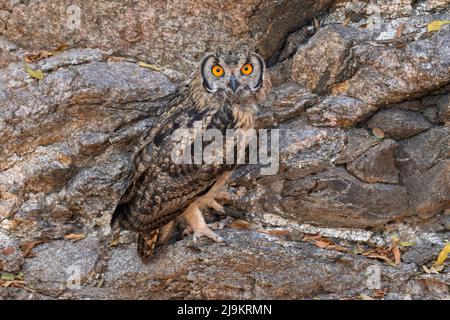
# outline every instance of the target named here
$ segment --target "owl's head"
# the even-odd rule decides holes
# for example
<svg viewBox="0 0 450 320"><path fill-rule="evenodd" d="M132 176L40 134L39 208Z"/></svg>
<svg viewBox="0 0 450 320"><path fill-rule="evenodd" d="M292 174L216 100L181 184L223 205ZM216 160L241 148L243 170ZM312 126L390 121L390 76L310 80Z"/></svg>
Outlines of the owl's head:
<svg viewBox="0 0 450 320"><path fill-rule="evenodd" d="M270 81L266 73L266 69L264 61L259 55L246 49L234 50L217 49L214 53L210 53L205 56L201 62L200 67L200 72L204 89L211 95L214 95L232 103L247 103L252 104L260 102L265 96L270 86Z"/></svg>

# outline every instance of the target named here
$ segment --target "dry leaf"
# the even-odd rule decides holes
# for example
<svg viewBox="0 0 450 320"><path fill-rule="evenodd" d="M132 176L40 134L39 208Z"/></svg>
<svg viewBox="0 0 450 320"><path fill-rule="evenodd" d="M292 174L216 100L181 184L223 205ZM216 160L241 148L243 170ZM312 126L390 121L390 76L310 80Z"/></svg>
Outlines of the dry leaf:
<svg viewBox="0 0 450 320"><path fill-rule="evenodd" d="M139 67L145 68L160 72L161 70L162 72L163 68L161 68L155 65L146 63L141 61L138 64Z"/></svg>
<svg viewBox="0 0 450 320"><path fill-rule="evenodd" d="M406 26L403 22L402 24L399 25L397 29L395 34L395 38L399 38L401 37Z"/></svg>
<svg viewBox="0 0 450 320"><path fill-rule="evenodd" d="M101 288L103 286L104 282L104 278L101 278L98 282L96 286L98 287L96 288Z"/></svg>
<svg viewBox="0 0 450 320"><path fill-rule="evenodd" d="M11 247L7 247L7 248L2 249L2 254L5 255L9 255L15 252L15 248Z"/></svg>
<svg viewBox="0 0 450 320"><path fill-rule="evenodd" d="M314 25L314 27L316 31L320 29L320 23L318 19L314 17L313 21Z"/></svg>
<svg viewBox="0 0 450 320"><path fill-rule="evenodd" d="M45 59L54 55L54 53L50 51L41 51L37 53L29 53L25 55L25 60L27 63L31 63L39 61Z"/></svg>
<svg viewBox="0 0 450 320"><path fill-rule="evenodd" d="M433 266L432 269L437 270L435 271L440 272L444 270L444 265L440 265L436 266Z"/></svg>
<svg viewBox="0 0 450 320"><path fill-rule="evenodd" d="M249 229L253 226L252 225L250 222L240 219L238 219L234 221L228 226L235 229Z"/></svg>
<svg viewBox="0 0 450 320"><path fill-rule="evenodd" d="M34 70L27 65L25 63L24 67L25 71L33 78L37 79L38 80L42 80L44 77L44 75L42 71L38 70Z"/></svg>
<svg viewBox="0 0 450 320"><path fill-rule="evenodd" d="M68 166L69 165L72 163L72 158L69 156L62 154L58 156L58 161L63 164Z"/></svg>
<svg viewBox="0 0 450 320"><path fill-rule="evenodd" d="M399 245L403 247L410 247L415 245L416 244L415 242L399 241L398 244Z"/></svg>
<svg viewBox="0 0 450 320"><path fill-rule="evenodd" d="M268 234L270 235L281 236L289 235L290 234L289 230L283 229L258 229L257 232Z"/></svg>
<svg viewBox="0 0 450 320"><path fill-rule="evenodd" d="M120 242L120 236L119 236L115 237L115 238L111 240L109 245L110 247L114 247L118 245Z"/></svg>
<svg viewBox="0 0 450 320"><path fill-rule="evenodd" d="M314 235L308 235L308 234L304 236L303 241L306 242L310 241L311 240L318 240L322 239L322 236L318 234Z"/></svg>
<svg viewBox="0 0 450 320"><path fill-rule="evenodd" d="M375 290L375 291L372 296L373 298L377 298L378 299L384 298L384 297L387 293L388 292L388 288L384 288L386 289Z"/></svg>
<svg viewBox="0 0 450 320"><path fill-rule="evenodd" d="M332 93L336 95L341 94L345 94L347 92L348 88L349 87L348 82L342 82L335 85L331 88Z"/></svg>
<svg viewBox="0 0 450 320"><path fill-rule="evenodd" d="M396 246L392 248L392 251L394 255L394 259L395 265L397 265L401 263L401 253L398 247Z"/></svg>
<svg viewBox="0 0 450 320"><path fill-rule="evenodd" d="M60 44L54 51L56 52L60 52L64 51L68 49L70 49L71 46L69 44L63 43L64 44Z"/></svg>
<svg viewBox="0 0 450 320"><path fill-rule="evenodd" d="M422 267L422 269L425 273L430 274L431 272L428 268L428 266L427 268L424 264Z"/></svg>
<svg viewBox="0 0 450 320"><path fill-rule="evenodd" d="M361 300L375 300L374 298L367 295L363 293L361 293L359 297Z"/></svg>
<svg viewBox="0 0 450 320"><path fill-rule="evenodd" d="M440 253L436 261L433 265L436 266L443 265L446 259L447 259L450 252L450 243L447 243L443 249Z"/></svg>
<svg viewBox="0 0 450 320"><path fill-rule="evenodd" d="M8 280L10 281L5 281L0 285L3 287L22 287L23 284L27 284L26 283L25 281L17 280Z"/></svg>
<svg viewBox="0 0 450 320"><path fill-rule="evenodd" d="M342 24L344 25L342 26L348 27L351 20L351 19L350 17L346 17Z"/></svg>
<svg viewBox="0 0 450 320"><path fill-rule="evenodd" d="M375 259L379 259L385 262L389 265L392 266L396 266L396 264L389 256L389 255L393 255L394 257L393 250L393 246L387 248L383 247L379 247L362 253L362 255L366 256L366 257Z"/></svg>
<svg viewBox="0 0 450 320"><path fill-rule="evenodd" d="M125 57L111 56L107 58L107 61L114 62L122 62L127 60L128 58Z"/></svg>
<svg viewBox="0 0 450 320"><path fill-rule="evenodd" d="M20 245L24 258L31 257L32 251L32 249L36 246L45 242L47 242L43 240L35 240L27 242L26 242Z"/></svg>
<svg viewBox="0 0 450 320"><path fill-rule="evenodd" d="M373 135L377 138L379 139L383 139L385 136L384 132L379 128L373 128L372 131Z"/></svg>
<svg viewBox="0 0 450 320"><path fill-rule="evenodd" d="M443 26L447 24L450 24L450 20L438 20L431 22L427 27L428 32L439 31L442 27Z"/></svg>
<svg viewBox="0 0 450 320"><path fill-rule="evenodd" d="M318 247L324 249L329 250L333 250L341 252L349 253L352 251L348 248L346 248L335 244L334 242L319 235L306 235L303 239L303 241L307 242L311 242Z"/></svg>
<svg viewBox="0 0 450 320"><path fill-rule="evenodd" d="M331 241L324 239L323 240L319 240L315 241L315 245L321 248L326 248L330 246L333 246L334 245Z"/></svg>
<svg viewBox="0 0 450 320"><path fill-rule="evenodd" d="M2 273L0 279L3 280L10 281L14 281L15 279L15 275L11 273Z"/></svg>
<svg viewBox="0 0 450 320"><path fill-rule="evenodd" d="M64 236L65 239L68 239L73 241L73 242L81 240L85 238L85 234L78 234L72 233L74 234L69 234Z"/></svg>

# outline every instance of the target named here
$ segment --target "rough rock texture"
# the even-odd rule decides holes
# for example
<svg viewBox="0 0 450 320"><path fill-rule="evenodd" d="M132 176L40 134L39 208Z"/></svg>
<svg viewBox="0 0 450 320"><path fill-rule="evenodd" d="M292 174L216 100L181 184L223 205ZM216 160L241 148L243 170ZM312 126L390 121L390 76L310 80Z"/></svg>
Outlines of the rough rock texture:
<svg viewBox="0 0 450 320"><path fill-rule="evenodd" d="M347 169L353 174L363 181L370 183L390 183L395 184L399 183L398 171L395 165L395 151L397 147L397 143L392 140L386 140L381 143L371 148L348 165Z"/></svg>
<svg viewBox="0 0 450 320"><path fill-rule="evenodd" d="M408 138L428 129L431 127L431 123L420 113L406 110L387 109L379 112L370 119L368 123L368 127L373 129L378 128L382 130L387 138L402 139Z"/></svg>
<svg viewBox="0 0 450 320"><path fill-rule="evenodd" d="M328 126L349 127L353 127L363 120L368 115L377 108L359 100L345 96L329 96L320 103L307 110L307 114L311 123L317 126Z"/></svg>
<svg viewBox="0 0 450 320"><path fill-rule="evenodd" d="M292 79L312 91L322 93L328 91L332 85L342 81L347 68L350 50L355 44L368 38L368 34L359 30L338 25L336 26L328 26L320 30L312 37L308 43L299 48L293 59L292 74Z"/></svg>
<svg viewBox="0 0 450 320"><path fill-rule="evenodd" d="M34 250L37 257L29 259L24 269L25 281L36 284L26 298L38 299L47 298L72 299L78 298L123 299L180 299L278 299L288 297L293 299L310 298L328 299L333 298L357 298L363 293L369 295L389 285L387 297L392 296L402 299L439 298L448 298L448 276L417 275L417 269L414 264L404 264L396 268L359 256L320 249L310 244L286 240L266 234L253 231L224 230L220 232L227 244L213 244L205 240L192 246L192 238L180 241L163 250L157 252L153 262L143 266L136 254L135 245L122 245L111 250L106 258L103 253L104 244L90 238L74 243L66 241L55 241L52 245L44 244ZM14 293L0 288L0 296ZM374 278L378 272L381 278ZM109 268L104 269L105 262Z"/></svg>
<svg viewBox="0 0 450 320"><path fill-rule="evenodd" d="M448 261L440 275L422 274L420 267L431 264L450 236L449 223L450 193L450 46L450 26L443 26L439 31L427 32L427 25L434 20L450 20L450 4L446 0L400 1L311 1L305 0L221 2L199 1L106 1L63 1L58 2L26 1L1 2L0 8L0 271L19 278L17 285L0 280L0 297L29 299L64 298L329 298L356 298L377 293L367 283L371 267L379 268L386 299L449 298ZM260 52L268 63L275 88L260 108L257 121L259 127L280 129L279 171L276 175L260 176L260 165L248 166L235 173L229 187L234 195L226 207L227 215L250 222L237 221L219 232L227 241L225 246L202 240L197 246L177 233L168 246L159 249L153 262L145 266L136 258L134 235L122 231L117 245L108 223L124 185L136 139L153 124L154 117L178 91L204 53L225 42L231 46L246 44ZM402 249L403 262L395 267L361 255L357 243L369 248L392 245L392 237L416 243ZM304 234L322 234L349 250L325 250L304 242ZM24 70L24 61L33 53L42 55L28 66L43 73L43 80L35 80ZM149 69L137 66L140 59L157 65ZM80 29L73 17L78 11L71 3L80 7ZM71 234L84 239L77 241L64 237ZM53 50L50 56L41 49Z"/></svg>
<svg viewBox="0 0 450 320"><path fill-rule="evenodd" d="M113 49L116 53L134 57L164 66L168 65L182 71L191 71L194 64L205 52L225 43L232 45L246 44L256 48L268 60L281 49L287 33L291 32L329 7L331 0L314 1L310 0L286 0L274 2L269 0L248 0L243 2L215 1L210 0L194 1L175 0L147 2L143 0L111 1L107 0L95 1L80 1L64 0L57 3L49 2L33 2L24 4L7 1L0 5L0 35L17 44L31 50L53 49L64 43L78 47L94 47L106 50Z"/></svg>

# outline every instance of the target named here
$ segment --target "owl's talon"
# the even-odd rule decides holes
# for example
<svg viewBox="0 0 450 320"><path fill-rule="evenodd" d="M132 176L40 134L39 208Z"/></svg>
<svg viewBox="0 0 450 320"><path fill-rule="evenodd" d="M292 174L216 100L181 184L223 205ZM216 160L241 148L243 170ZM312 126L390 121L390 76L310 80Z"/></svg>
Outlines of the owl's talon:
<svg viewBox="0 0 450 320"><path fill-rule="evenodd" d="M230 192L225 189L223 190L218 192L216 196L216 199L229 200L230 200L232 195L231 194Z"/></svg>
<svg viewBox="0 0 450 320"><path fill-rule="evenodd" d="M197 230L194 231L193 240L194 243L198 242L199 239L203 236L207 237L211 239L216 242L224 242L224 239L211 230L209 227L207 227Z"/></svg>
<svg viewBox="0 0 450 320"><path fill-rule="evenodd" d="M215 210L220 213L224 214L225 212L224 207L216 201L213 199L209 202L208 207L209 207Z"/></svg>

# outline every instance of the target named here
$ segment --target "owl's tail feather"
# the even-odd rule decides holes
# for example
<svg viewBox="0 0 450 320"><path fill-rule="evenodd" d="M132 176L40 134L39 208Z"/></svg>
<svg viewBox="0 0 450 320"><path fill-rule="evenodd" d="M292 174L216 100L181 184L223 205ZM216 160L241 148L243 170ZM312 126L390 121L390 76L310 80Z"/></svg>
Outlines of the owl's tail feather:
<svg viewBox="0 0 450 320"><path fill-rule="evenodd" d="M155 229L148 233L139 233L138 238L138 243L137 250L139 255L144 263L147 263L152 255L157 242L158 241L159 229Z"/></svg>

